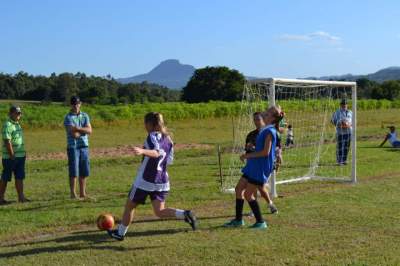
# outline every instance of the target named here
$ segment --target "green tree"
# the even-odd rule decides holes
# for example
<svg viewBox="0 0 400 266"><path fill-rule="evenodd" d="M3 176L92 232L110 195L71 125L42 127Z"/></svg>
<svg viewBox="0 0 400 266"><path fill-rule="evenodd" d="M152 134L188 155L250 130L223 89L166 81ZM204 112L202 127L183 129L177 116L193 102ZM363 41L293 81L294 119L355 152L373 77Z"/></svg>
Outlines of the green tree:
<svg viewBox="0 0 400 266"><path fill-rule="evenodd" d="M235 101L240 99L245 79L243 75L236 70L232 70L227 67L205 67L207 68L197 69L183 90L182 100L192 103L197 102L206 102L212 100Z"/></svg>

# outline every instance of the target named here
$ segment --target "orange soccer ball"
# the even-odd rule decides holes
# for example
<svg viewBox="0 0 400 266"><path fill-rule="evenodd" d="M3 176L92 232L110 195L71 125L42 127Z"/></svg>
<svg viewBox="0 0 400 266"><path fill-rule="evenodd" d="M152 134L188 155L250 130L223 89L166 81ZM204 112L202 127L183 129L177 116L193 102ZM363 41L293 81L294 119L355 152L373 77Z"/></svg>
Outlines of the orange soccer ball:
<svg viewBox="0 0 400 266"><path fill-rule="evenodd" d="M100 214L98 218L97 219L97 227L101 230L111 230L114 226L114 217L110 214Z"/></svg>

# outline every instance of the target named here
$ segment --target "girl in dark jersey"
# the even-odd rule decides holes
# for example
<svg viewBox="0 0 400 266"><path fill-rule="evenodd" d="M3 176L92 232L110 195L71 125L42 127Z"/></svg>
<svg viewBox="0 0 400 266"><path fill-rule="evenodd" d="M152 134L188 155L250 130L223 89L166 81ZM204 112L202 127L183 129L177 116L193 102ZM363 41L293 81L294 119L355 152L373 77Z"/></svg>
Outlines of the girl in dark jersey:
<svg viewBox="0 0 400 266"><path fill-rule="evenodd" d="M191 210L184 210L169 208L165 208L165 201L170 188L169 177L167 171L167 165L171 164L173 160L173 142L164 125L163 116L159 113L152 112L147 114L144 119L145 127L148 133L148 135L144 144L144 148L135 147L133 151L134 155L143 155L143 160L139 169L135 180L130 190L121 222L116 230L109 230L108 234L112 237L118 240L123 240L125 235L132 220L134 211L139 204L144 204L149 195L155 215L161 218L174 218L181 219L190 224L194 231L196 228L196 218Z"/></svg>

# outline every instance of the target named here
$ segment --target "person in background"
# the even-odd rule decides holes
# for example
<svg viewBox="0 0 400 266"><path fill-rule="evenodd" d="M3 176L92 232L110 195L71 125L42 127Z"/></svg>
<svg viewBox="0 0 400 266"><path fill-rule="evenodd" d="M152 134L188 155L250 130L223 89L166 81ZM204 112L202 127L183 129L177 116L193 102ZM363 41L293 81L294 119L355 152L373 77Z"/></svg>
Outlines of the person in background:
<svg viewBox="0 0 400 266"><path fill-rule="evenodd" d="M400 148L400 140L397 139L397 134L395 126L392 126L388 127L390 131L389 132L385 137L385 138L381 144L378 146L381 147L387 142L385 141L389 141L389 142L393 148Z"/></svg>
<svg viewBox="0 0 400 266"><path fill-rule="evenodd" d="M350 147L351 138L352 130L352 111L348 110L347 99L342 99L340 103L340 108L332 116L331 122L336 128L336 138L337 142L336 153L336 159L339 166L347 164L347 158Z"/></svg>
<svg viewBox="0 0 400 266"><path fill-rule="evenodd" d="M0 205L8 204L4 197L8 182L10 182L13 174L15 178L15 186L18 196L18 201L22 203L31 201L25 197L24 190L23 181L25 177L25 167L26 153L24 145L24 139L22 127L19 124L22 114L21 108L17 106L12 106L9 110L9 118L4 122L2 130L3 147L2 150L2 161L3 169L0 182Z"/></svg>
<svg viewBox="0 0 400 266"><path fill-rule="evenodd" d="M86 180L90 173L89 148L89 141L88 137L92 132L89 115L80 110L81 106L81 102L78 96L72 96L70 100L71 108L69 113L65 117L64 122L67 138L67 150L69 170L70 196L73 200L77 198L76 191L76 181L79 176L80 198L83 199L87 198L86 189Z"/></svg>
<svg viewBox="0 0 400 266"><path fill-rule="evenodd" d="M287 133L286 142L285 146L288 147L290 147L294 145L294 135L292 125L289 124L288 127Z"/></svg>

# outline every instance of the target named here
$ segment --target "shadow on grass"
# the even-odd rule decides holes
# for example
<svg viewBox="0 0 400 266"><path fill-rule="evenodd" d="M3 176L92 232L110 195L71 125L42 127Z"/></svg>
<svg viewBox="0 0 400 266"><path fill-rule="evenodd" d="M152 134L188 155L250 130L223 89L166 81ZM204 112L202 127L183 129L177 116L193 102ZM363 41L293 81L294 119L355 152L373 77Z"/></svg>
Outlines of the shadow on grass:
<svg viewBox="0 0 400 266"><path fill-rule="evenodd" d="M119 246L100 246L73 244L63 246L59 246L45 247L29 249L4 253L0 253L0 258L10 258L20 256L37 255L43 253L67 252L73 251L92 250L100 250L121 251L119 252L128 251L135 251L160 248L164 246L155 246L141 247L127 248Z"/></svg>
<svg viewBox="0 0 400 266"><path fill-rule="evenodd" d="M70 235L62 237L47 239L48 240L36 241L24 242L6 245L1 245L0 247L13 247L30 245L34 245L50 243L65 243L84 242L92 246L98 244L115 242L115 240L111 239L105 231L100 234L98 230L88 230L86 231L75 232ZM186 227L185 229L170 229L160 230L136 231L128 232L126 237L143 237L161 235L167 235L179 233L189 231ZM2 255L0 252L0 258Z"/></svg>

